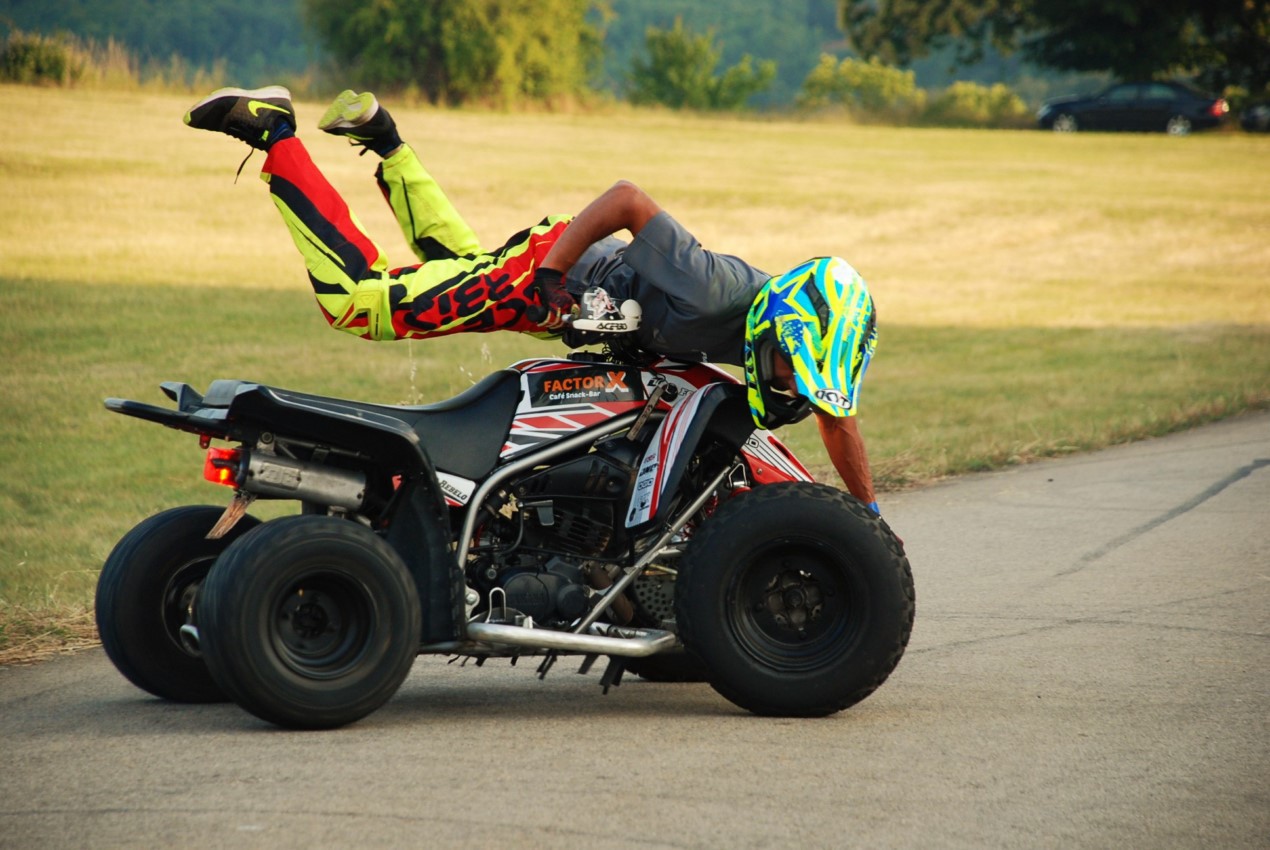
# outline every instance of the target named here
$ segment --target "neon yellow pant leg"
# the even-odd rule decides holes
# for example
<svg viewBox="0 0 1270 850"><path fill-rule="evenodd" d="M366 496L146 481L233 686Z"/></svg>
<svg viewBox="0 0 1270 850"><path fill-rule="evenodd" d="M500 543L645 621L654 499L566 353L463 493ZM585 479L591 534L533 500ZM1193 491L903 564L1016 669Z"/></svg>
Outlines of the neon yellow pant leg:
<svg viewBox="0 0 1270 850"><path fill-rule="evenodd" d="M403 145L398 151L383 161L376 175L378 181L408 242L421 262L480 253L480 245L474 233L455 208L432 175L428 172L409 145Z"/></svg>

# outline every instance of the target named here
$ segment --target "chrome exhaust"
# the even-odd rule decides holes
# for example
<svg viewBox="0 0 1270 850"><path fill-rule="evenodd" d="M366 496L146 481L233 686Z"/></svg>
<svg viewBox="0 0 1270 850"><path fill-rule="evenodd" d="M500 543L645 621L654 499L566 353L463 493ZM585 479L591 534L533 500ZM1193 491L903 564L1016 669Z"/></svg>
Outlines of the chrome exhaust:
<svg viewBox="0 0 1270 850"><path fill-rule="evenodd" d="M240 489L256 495L277 498L295 499L355 511L360 509L365 501L366 477L364 473L340 469L330 466L305 462L259 451L251 451L247 456L239 483Z"/></svg>
<svg viewBox="0 0 1270 850"><path fill-rule="evenodd" d="M465 627L468 639L491 644L587 654L632 657L646 657L670 648L676 643L676 635L670 631L621 627L602 623L592 624L587 635L545 629L477 622L471 622Z"/></svg>

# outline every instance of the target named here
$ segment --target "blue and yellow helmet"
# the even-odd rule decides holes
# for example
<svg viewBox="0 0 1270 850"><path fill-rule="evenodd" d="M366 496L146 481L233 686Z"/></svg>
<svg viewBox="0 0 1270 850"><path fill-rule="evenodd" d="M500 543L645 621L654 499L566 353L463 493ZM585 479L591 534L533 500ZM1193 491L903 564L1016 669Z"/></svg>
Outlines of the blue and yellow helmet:
<svg viewBox="0 0 1270 850"><path fill-rule="evenodd" d="M860 385L877 344L876 317L873 301L860 274L842 259L830 257L814 259L768 281L760 290L748 313L745 336L745 372L750 410L757 427L769 429L798 420L808 413L811 405L833 416L850 416L856 414ZM793 371L796 397L773 385L773 367L777 354L783 355Z"/></svg>

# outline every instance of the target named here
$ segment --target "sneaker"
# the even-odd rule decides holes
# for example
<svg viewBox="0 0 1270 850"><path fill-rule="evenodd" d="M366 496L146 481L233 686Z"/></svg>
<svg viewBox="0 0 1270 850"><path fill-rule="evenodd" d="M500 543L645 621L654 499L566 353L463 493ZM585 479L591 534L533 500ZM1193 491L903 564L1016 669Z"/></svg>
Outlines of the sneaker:
<svg viewBox="0 0 1270 850"><path fill-rule="evenodd" d="M289 91L280 85L258 89L222 88L195 104L184 117L184 123L193 128L221 132L244 141L255 149L267 150L273 143L294 133L295 119Z"/></svg>
<svg viewBox="0 0 1270 850"><path fill-rule="evenodd" d="M370 92L360 93L346 90L337 96L320 119L318 125L319 129L331 134L345 136L353 143L386 156L402 144L391 115Z"/></svg>

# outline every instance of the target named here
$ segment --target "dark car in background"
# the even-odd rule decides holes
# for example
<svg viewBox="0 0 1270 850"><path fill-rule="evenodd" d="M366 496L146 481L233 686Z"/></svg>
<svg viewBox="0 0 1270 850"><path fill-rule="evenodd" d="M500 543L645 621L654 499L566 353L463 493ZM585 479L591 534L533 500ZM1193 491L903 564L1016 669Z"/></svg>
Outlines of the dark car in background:
<svg viewBox="0 0 1270 850"><path fill-rule="evenodd" d="M1270 102L1253 103L1246 107L1241 114L1241 125L1244 130L1251 132L1270 132Z"/></svg>
<svg viewBox="0 0 1270 850"><path fill-rule="evenodd" d="M1184 84L1173 82L1141 82L1114 85L1094 96L1061 98L1047 101L1038 113L1038 122L1042 128L1062 132L1085 130L1161 131L1174 135L1184 135L1194 130L1215 127L1223 122L1230 107L1224 99L1198 91Z"/></svg>

